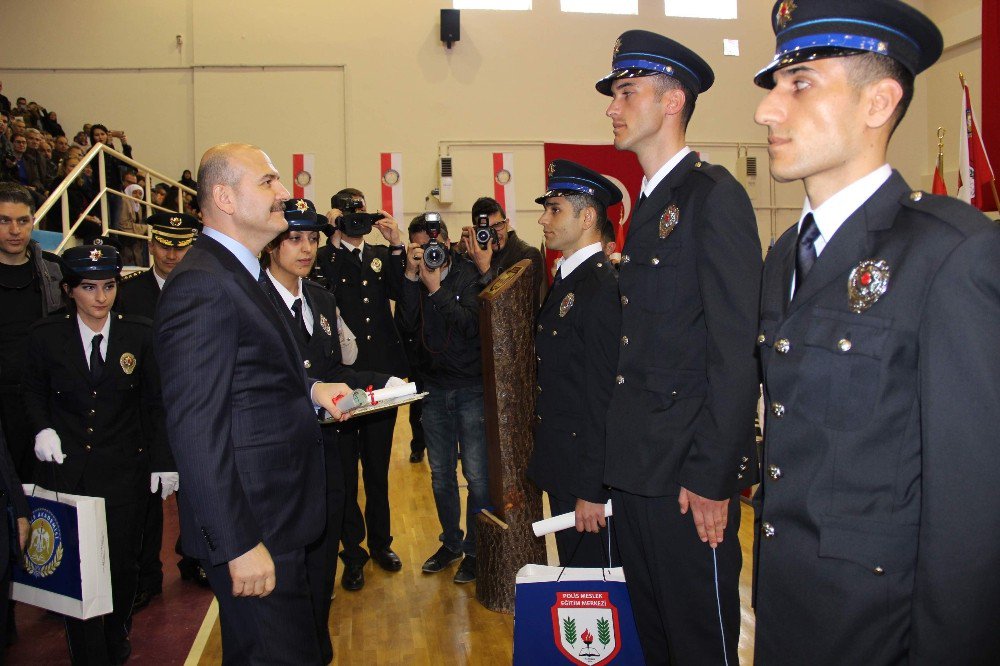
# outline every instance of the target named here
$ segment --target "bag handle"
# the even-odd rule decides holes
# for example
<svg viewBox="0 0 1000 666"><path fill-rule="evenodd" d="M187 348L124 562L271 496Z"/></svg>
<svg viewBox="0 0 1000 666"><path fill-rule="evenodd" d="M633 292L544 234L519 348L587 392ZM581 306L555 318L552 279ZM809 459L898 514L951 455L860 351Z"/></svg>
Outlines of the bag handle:
<svg viewBox="0 0 1000 666"><path fill-rule="evenodd" d="M602 553L604 556L604 567L602 567L602 577L607 583L607 573L611 566L611 526L612 516L606 518L608 541L608 546L606 551L602 549ZM557 577L555 582L560 582L562 576L566 569L573 560L582 542L586 532L580 532L576 543L568 559L567 563L563 564Z"/></svg>
<svg viewBox="0 0 1000 666"><path fill-rule="evenodd" d="M51 472L53 491L55 493L57 502L60 502L59 495L59 491L56 489L58 486L56 475L56 468L58 464L54 462L52 462L48 464ZM38 483L34 483L32 489L31 496L34 497L35 496L35 492L38 487Z"/></svg>

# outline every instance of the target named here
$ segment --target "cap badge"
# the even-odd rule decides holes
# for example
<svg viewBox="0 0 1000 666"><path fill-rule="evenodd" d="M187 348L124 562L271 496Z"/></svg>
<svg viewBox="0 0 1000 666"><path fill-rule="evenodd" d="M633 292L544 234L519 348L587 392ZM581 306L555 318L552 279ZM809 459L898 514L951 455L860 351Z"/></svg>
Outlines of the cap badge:
<svg viewBox="0 0 1000 666"><path fill-rule="evenodd" d="M550 162L548 166L547 172L549 177L550 177L554 176L556 169L554 162Z"/></svg>
<svg viewBox="0 0 1000 666"><path fill-rule="evenodd" d="M134 355L131 353L125 352L120 358L120 365L122 369L127 375L131 375L137 367L137 361Z"/></svg>
<svg viewBox="0 0 1000 666"><path fill-rule="evenodd" d="M668 238L678 224L680 215L680 208L675 204L670 204L661 216L659 223L659 235L660 239L664 239Z"/></svg>
<svg viewBox="0 0 1000 666"><path fill-rule="evenodd" d="M371 267L374 272L380 273L382 269L382 261L378 258L374 258L371 263Z"/></svg>
<svg viewBox="0 0 1000 666"><path fill-rule="evenodd" d="M332 337L332 329L330 324L328 320L325 316L321 314L320 317L320 325L325 334Z"/></svg>
<svg viewBox="0 0 1000 666"><path fill-rule="evenodd" d="M102 238L97 238L93 239L92 244L97 245L102 245L104 242Z"/></svg>
<svg viewBox="0 0 1000 666"><path fill-rule="evenodd" d="M174 227L180 227L183 222L182 218L177 216L169 217L169 224Z"/></svg>
<svg viewBox="0 0 1000 666"><path fill-rule="evenodd" d="M299 199L296 204L296 209L301 212L305 212L308 210L308 206L307 202L303 199Z"/></svg>
<svg viewBox="0 0 1000 666"><path fill-rule="evenodd" d="M851 271L848 281L848 294L852 311L859 314L869 309L887 290L891 273L889 266L885 260L863 260Z"/></svg>
<svg viewBox="0 0 1000 666"><path fill-rule="evenodd" d="M559 309L559 316L564 318L575 303L575 295L570 291L563 299L560 304Z"/></svg>
<svg viewBox="0 0 1000 666"><path fill-rule="evenodd" d="M89 257L92 262L96 262L100 260L103 256L102 250L94 248L96 249L90 250Z"/></svg>
<svg viewBox="0 0 1000 666"><path fill-rule="evenodd" d="M793 0L784 0L780 5L776 14L775 19L779 29L783 29L792 21L792 13L798 7Z"/></svg>
<svg viewBox="0 0 1000 666"><path fill-rule="evenodd" d="M615 43L613 49L612 59L616 58L619 54L621 50L622 44L621 38L618 38Z"/></svg>

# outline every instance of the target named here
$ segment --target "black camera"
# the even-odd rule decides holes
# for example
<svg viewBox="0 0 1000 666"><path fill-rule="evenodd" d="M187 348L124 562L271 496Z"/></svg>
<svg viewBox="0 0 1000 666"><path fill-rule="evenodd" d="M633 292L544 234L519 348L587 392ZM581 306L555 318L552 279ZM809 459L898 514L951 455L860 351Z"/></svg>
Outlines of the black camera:
<svg viewBox="0 0 1000 666"><path fill-rule="evenodd" d="M481 249L485 250L490 243L493 243L494 249L499 250L499 238L496 230L490 224L488 215L484 214L480 214L477 218L475 226L475 232L476 240Z"/></svg>
<svg viewBox="0 0 1000 666"><path fill-rule="evenodd" d="M426 267L433 270L441 267L447 262L448 256L448 250L438 239L441 229L441 218L439 213L433 212L424 213L424 219L426 227L426 231L431 240L421 246L424 251L423 256L423 260Z"/></svg>
<svg viewBox="0 0 1000 666"><path fill-rule="evenodd" d="M352 237L362 237L371 231L374 223L384 217L382 214L361 212L359 210L365 206L363 200L347 195L334 196L331 201L332 207L341 211L342 215L335 222L338 229L345 235Z"/></svg>

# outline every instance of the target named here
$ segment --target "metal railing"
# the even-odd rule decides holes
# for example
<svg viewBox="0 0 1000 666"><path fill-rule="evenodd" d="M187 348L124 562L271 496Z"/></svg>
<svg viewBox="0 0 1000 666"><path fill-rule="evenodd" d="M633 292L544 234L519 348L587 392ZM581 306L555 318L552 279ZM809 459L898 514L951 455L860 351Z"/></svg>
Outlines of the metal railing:
<svg viewBox="0 0 1000 666"><path fill-rule="evenodd" d="M71 241L75 232L95 208L100 207L101 235L113 234L132 238L150 240L151 234L148 228L145 234L138 234L109 227L111 205L122 205L123 200L146 206L146 211L184 212L184 193L196 195L194 190L159 172L142 164L102 143L98 143L85 155L74 169L68 173L35 213L35 229L46 215L58 205L62 214L62 239L55 251L59 255ZM107 186L105 169L107 154L147 176L142 199L136 198ZM70 220L69 188L84 172L87 167L96 163L97 194L84 207L75 220ZM177 195L176 208L169 208L153 203L151 199L154 178L160 183L176 187Z"/></svg>

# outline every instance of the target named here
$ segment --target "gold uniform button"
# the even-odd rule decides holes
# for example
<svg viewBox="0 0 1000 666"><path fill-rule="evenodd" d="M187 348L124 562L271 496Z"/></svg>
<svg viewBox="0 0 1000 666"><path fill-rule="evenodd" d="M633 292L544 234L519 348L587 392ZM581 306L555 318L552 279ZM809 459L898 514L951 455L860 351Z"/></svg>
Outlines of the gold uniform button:
<svg viewBox="0 0 1000 666"><path fill-rule="evenodd" d="M770 523L766 521L762 523L762 533L765 538L769 539L774 537L776 533L775 527Z"/></svg>
<svg viewBox="0 0 1000 666"><path fill-rule="evenodd" d="M362 282L362 286L366 286L368 285L368 281L367 280L363 280Z"/></svg>
<svg viewBox="0 0 1000 666"><path fill-rule="evenodd" d="M655 257L654 256L651 260L651 264L654 266L658 266L660 262L659 258Z"/></svg>
<svg viewBox="0 0 1000 666"><path fill-rule="evenodd" d="M303 363L304 368L309 369L311 368L311 362L309 359L305 359Z"/></svg>
<svg viewBox="0 0 1000 666"><path fill-rule="evenodd" d="M910 198L912 202L917 202L921 201L923 194L923 193L919 191L915 191L910 194Z"/></svg>
<svg viewBox="0 0 1000 666"><path fill-rule="evenodd" d="M628 337L626 336L622 336L621 340L621 344L624 346L628 346L630 341Z"/></svg>
<svg viewBox="0 0 1000 666"><path fill-rule="evenodd" d="M370 317L366 317L365 320L366 323L370 323L371 320Z"/></svg>
<svg viewBox="0 0 1000 666"><path fill-rule="evenodd" d="M540 385L536 387L537 393L539 393L539 395L542 391L542 387Z"/></svg>
<svg viewBox="0 0 1000 666"><path fill-rule="evenodd" d="M790 340L782 338L775 342L775 349L778 353L782 354L786 354L791 350Z"/></svg>
<svg viewBox="0 0 1000 666"><path fill-rule="evenodd" d="M852 343L849 339L843 338L838 343L838 347L840 351L844 352L848 352L852 347Z"/></svg>
<svg viewBox="0 0 1000 666"><path fill-rule="evenodd" d="M370 341L372 340L372 336L370 335L366 335L366 340Z"/></svg>
<svg viewBox="0 0 1000 666"><path fill-rule="evenodd" d="M92 397L96 398L98 394L97 395L97 391L93 391L92 393Z"/></svg>
<svg viewBox="0 0 1000 666"><path fill-rule="evenodd" d="M88 434L92 434L94 431L95 430L91 427L87 427L86 430L86 431Z"/></svg>
<svg viewBox="0 0 1000 666"><path fill-rule="evenodd" d="M558 333L557 330L553 329L552 331L552 335L553 337L557 336Z"/></svg>
<svg viewBox="0 0 1000 666"><path fill-rule="evenodd" d="M782 404L777 402L773 402L771 406L771 410L775 417L780 419L784 416L786 412L786 407Z"/></svg>
<svg viewBox="0 0 1000 666"><path fill-rule="evenodd" d="M701 161L697 161L694 166L697 168L701 168L702 167L702 163Z"/></svg>
<svg viewBox="0 0 1000 666"><path fill-rule="evenodd" d="M88 444L86 444L84 448L88 451L90 451L92 450L92 446Z"/></svg>
<svg viewBox="0 0 1000 666"><path fill-rule="evenodd" d="M622 256L621 263L626 264L630 262L631 261L630 256L631 255L626 254Z"/></svg>
<svg viewBox="0 0 1000 666"><path fill-rule="evenodd" d="M618 385L623 385L625 382L625 378L621 375L617 375L616 377L616 381Z"/></svg>
<svg viewBox="0 0 1000 666"><path fill-rule="evenodd" d="M541 422L542 420L542 416L540 415L536 415L536 420L537 422Z"/></svg>
<svg viewBox="0 0 1000 666"><path fill-rule="evenodd" d="M363 299L363 303L368 304L370 299L368 297L364 297Z"/></svg>
<svg viewBox="0 0 1000 666"><path fill-rule="evenodd" d="M768 468L769 475L771 479L776 481L782 478L783 474L782 470L778 466L771 464Z"/></svg>
<svg viewBox="0 0 1000 666"><path fill-rule="evenodd" d="M537 326L537 331L539 332L543 331L543 325L539 324Z"/></svg>
<svg viewBox="0 0 1000 666"><path fill-rule="evenodd" d="M622 306L627 306L629 302L629 301L628 297L623 295L622 297L621 295L621 302Z"/></svg>
<svg viewBox="0 0 1000 666"><path fill-rule="evenodd" d="M757 343L758 345L762 345L766 342L766 338L765 334L761 333L757 338Z"/></svg>
<svg viewBox="0 0 1000 666"><path fill-rule="evenodd" d="M89 410L89 416L93 416L96 414L96 410L94 409Z"/></svg>
<svg viewBox="0 0 1000 666"><path fill-rule="evenodd" d="M873 568L873 573L878 576L882 576L886 573L885 572L882 566L877 566Z"/></svg>

